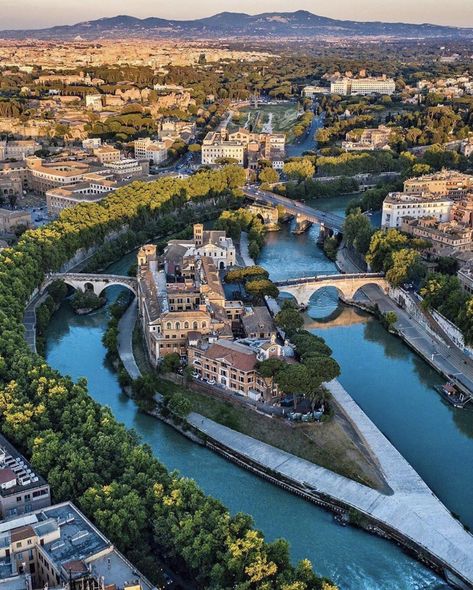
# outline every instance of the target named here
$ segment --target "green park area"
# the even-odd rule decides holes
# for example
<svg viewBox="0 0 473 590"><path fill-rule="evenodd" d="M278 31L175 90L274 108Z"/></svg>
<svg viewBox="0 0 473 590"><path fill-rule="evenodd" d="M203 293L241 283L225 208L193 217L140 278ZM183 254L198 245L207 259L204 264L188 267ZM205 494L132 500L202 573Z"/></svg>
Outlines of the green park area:
<svg viewBox="0 0 473 590"><path fill-rule="evenodd" d="M261 132L286 133L289 142L292 138L292 130L299 116L302 114L298 107L297 103L289 102L274 104L261 104L256 107L245 107L235 112L229 130L233 131L239 127L245 127L255 132Z"/></svg>

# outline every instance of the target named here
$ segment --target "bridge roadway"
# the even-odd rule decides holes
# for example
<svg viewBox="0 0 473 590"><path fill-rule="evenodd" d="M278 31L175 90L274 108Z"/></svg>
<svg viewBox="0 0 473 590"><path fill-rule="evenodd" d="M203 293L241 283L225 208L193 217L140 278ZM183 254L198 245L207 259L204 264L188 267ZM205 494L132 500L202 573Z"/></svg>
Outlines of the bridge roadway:
<svg viewBox="0 0 473 590"><path fill-rule="evenodd" d="M257 186L246 186L243 193L249 198L256 201L261 201L274 206L282 205L287 212L294 215L299 215L314 223L322 224L326 227L336 232L342 232L345 219L340 216L315 209L298 201L267 191L260 190Z"/></svg>

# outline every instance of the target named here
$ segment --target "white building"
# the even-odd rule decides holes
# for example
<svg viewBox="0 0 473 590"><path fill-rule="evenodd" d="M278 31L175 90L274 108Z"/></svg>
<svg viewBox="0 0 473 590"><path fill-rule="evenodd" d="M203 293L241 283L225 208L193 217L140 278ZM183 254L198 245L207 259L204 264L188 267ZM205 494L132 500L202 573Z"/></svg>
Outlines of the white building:
<svg viewBox="0 0 473 590"><path fill-rule="evenodd" d="M330 93L330 89L331 88L317 85L308 85L303 88L302 92L302 96L305 98L313 98L318 95L321 94L328 94Z"/></svg>
<svg viewBox="0 0 473 590"><path fill-rule="evenodd" d="M366 78L358 78L354 79L345 77L335 80L331 82L331 94L338 94L347 96L352 95L364 95L381 94L392 95L395 91L395 83L393 79L384 76L379 78L374 78L370 77Z"/></svg>
<svg viewBox="0 0 473 590"><path fill-rule="evenodd" d="M42 147L40 144L33 140L19 140L13 141L0 141L0 160L10 159L17 160L22 160L29 156L33 155L38 150Z"/></svg>
<svg viewBox="0 0 473 590"><path fill-rule="evenodd" d="M209 132L204 139L202 145L201 156L203 165L213 165L218 163L222 159L232 158L240 165L244 166L245 147L241 141L231 141L224 138L220 132Z"/></svg>
<svg viewBox="0 0 473 590"><path fill-rule="evenodd" d="M393 192L386 197L383 203L381 224L383 228L400 228L405 218L418 219L427 217L436 219L440 222L445 222L450 221L453 201L446 197L436 197L430 193L414 194Z"/></svg>
<svg viewBox="0 0 473 590"><path fill-rule="evenodd" d="M153 141L149 138L135 140L134 145L134 154L136 159L148 160L153 162L153 164L157 165L165 161L167 157L167 148L164 142Z"/></svg>
<svg viewBox="0 0 473 590"><path fill-rule="evenodd" d="M91 151L98 148L102 145L102 142L101 138L87 138L82 141L82 148Z"/></svg>

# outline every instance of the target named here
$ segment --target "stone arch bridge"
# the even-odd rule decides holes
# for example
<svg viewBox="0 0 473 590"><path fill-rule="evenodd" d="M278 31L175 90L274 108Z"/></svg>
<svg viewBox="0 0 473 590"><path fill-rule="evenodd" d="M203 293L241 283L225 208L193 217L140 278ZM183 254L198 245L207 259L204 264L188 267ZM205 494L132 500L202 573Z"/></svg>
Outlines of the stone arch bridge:
<svg viewBox="0 0 473 590"><path fill-rule="evenodd" d="M99 296L108 286L119 286L127 288L136 296L137 294L137 282L135 278L120 275L106 274L76 273L51 273L46 278L42 286L42 290L46 289L54 280L62 280L66 284L75 289L86 290L90 290Z"/></svg>
<svg viewBox="0 0 473 590"><path fill-rule="evenodd" d="M362 273L360 274L345 274L323 275L311 277L306 277L277 282L275 284L281 292L291 294L297 301L301 305L308 305L313 294L321 288L332 287L336 288L342 300L348 301L353 300L356 292L363 287L370 285L377 285L383 292L388 293L389 284L382 273Z"/></svg>

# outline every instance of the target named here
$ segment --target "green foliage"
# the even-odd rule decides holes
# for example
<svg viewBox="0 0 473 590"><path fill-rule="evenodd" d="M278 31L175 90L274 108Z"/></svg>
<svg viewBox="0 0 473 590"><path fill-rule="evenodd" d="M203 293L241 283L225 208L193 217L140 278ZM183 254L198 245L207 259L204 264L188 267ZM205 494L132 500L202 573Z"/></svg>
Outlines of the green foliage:
<svg viewBox="0 0 473 590"><path fill-rule="evenodd" d="M255 266L250 266L241 268L237 268L230 271L225 275L225 282L230 283L240 282L244 282L250 279L267 279L269 275L268 271L262 267L257 265L253 265Z"/></svg>
<svg viewBox="0 0 473 590"><path fill-rule="evenodd" d="M337 196L350 193L357 192L359 188L358 182L354 178L342 177L328 181L322 181L309 178L300 182L291 182L274 187L274 192L285 195L289 198L298 199L313 199Z"/></svg>
<svg viewBox="0 0 473 590"><path fill-rule="evenodd" d="M345 218L343 233L345 240L348 246L353 248L358 252L363 255L368 252L374 231L368 218L362 213L360 209L355 209Z"/></svg>
<svg viewBox="0 0 473 590"><path fill-rule="evenodd" d="M242 231L248 231L248 245L249 255L256 260L264 244L266 229L261 219L256 215L245 209L239 209L236 211L224 211L215 224L216 229L224 230L226 234L234 239L239 239Z"/></svg>
<svg viewBox="0 0 473 590"><path fill-rule="evenodd" d="M315 167L313 163L307 158L302 158L294 161L286 162L283 169L284 173L291 179L294 179L300 181L304 180L304 179L313 177L315 173Z"/></svg>
<svg viewBox="0 0 473 590"><path fill-rule="evenodd" d="M258 176L260 182L270 184L275 183L279 181L279 175L277 171L271 167L264 167L260 172Z"/></svg>
<svg viewBox="0 0 473 590"><path fill-rule="evenodd" d="M277 298L279 295L279 291L272 281L268 279L252 279L254 280L247 281L245 287L246 291L255 299L258 301L263 299L266 296Z"/></svg>
<svg viewBox="0 0 473 590"><path fill-rule="evenodd" d="M337 257L337 253L339 244L339 240L334 236L327 236L324 240L323 245L323 249L325 254L330 260L335 261Z"/></svg>
<svg viewBox="0 0 473 590"><path fill-rule="evenodd" d="M71 305L74 310L82 310L80 309L94 310L104 305L105 299L96 295L93 291L87 290L83 290L77 289L74 294L71 300Z"/></svg>
<svg viewBox="0 0 473 590"><path fill-rule="evenodd" d="M282 309L275 317L276 324L290 337L294 333L301 329L304 323L303 317L297 309L287 307Z"/></svg>
<svg viewBox="0 0 473 590"><path fill-rule="evenodd" d="M398 287L404 283L412 280L416 281L421 277L424 271L419 252L415 250L407 248L403 248L392 253L392 265L386 273L386 278L392 287Z"/></svg>
<svg viewBox="0 0 473 590"><path fill-rule="evenodd" d="M181 361L179 353L172 353L167 355L166 355L160 365L160 371L164 373L174 373L178 370L181 365Z"/></svg>
<svg viewBox="0 0 473 590"><path fill-rule="evenodd" d="M185 418L192 410L192 405L190 401L183 395L178 393L174 393L167 404L167 408L168 408L170 412L181 418Z"/></svg>
<svg viewBox="0 0 473 590"><path fill-rule="evenodd" d="M336 176L343 175L350 176L363 173L379 173L391 171L402 171L404 163L397 155L390 151L384 150L367 152L344 153L338 156L326 157L322 156L317 159L317 163L318 171L321 176Z"/></svg>

